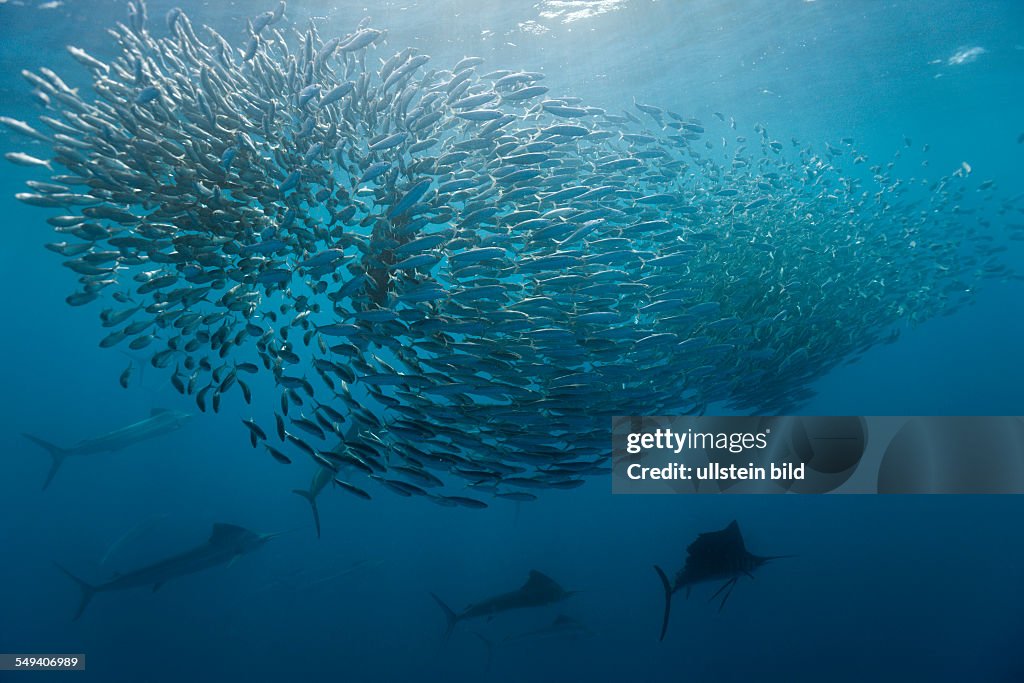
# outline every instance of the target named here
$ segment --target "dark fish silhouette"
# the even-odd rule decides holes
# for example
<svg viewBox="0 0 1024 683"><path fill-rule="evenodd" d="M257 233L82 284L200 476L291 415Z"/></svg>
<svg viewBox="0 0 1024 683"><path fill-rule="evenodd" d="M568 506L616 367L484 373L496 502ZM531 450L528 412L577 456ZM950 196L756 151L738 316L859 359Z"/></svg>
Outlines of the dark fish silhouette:
<svg viewBox="0 0 1024 683"><path fill-rule="evenodd" d="M492 597L469 606L462 613L456 613L435 594L430 593L444 613L447 620L445 639L449 636L458 622L465 619L493 615L510 610L544 606L561 601L573 595L576 591L566 591L555 581L539 571L531 570L527 580L519 589Z"/></svg>
<svg viewBox="0 0 1024 683"><path fill-rule="evenodd" d="M707 581L725 580L724 584L710 597L711 601L724 592L719 608L721 610L739 579L743 575L753 578L752 572L769 561L794 556L758 556L747 551L737 522L733 520L724 530L702 533L688 547L685 565L676 575L674 583L670 582L665 572L658 565L653 566L663 583L665 595L665 607L661 632L659 640L663 640L668 629L672 594L685 587L689 598L691 588L694 584Z"/></svg>
<svg viewBox="0 0 1024 683"><path fill-rule="evenodd" d="M73 620L80 618L95 593L151 585L154 593L167 581L217 566L231 563L239 556L253 552L280 533L259 534L233 524L215 523L209 538L202 544L192 549L138 569L116 575L111 581L96 585L87 583L58 564L59 569L76 583L81 591L81 600Z"/></svg>
<svg viewBox="0 0 1024 683"><path fill-rule="evenodd" d="M61 447L39 437L25 433L23 436L47 451L52 456L52 463L43 486L44 490L49 486L58 470L66 458L73 455L92 454L106 452L116 452L142 442L177 430L190 418L190 414L175 410L154 408L148 417L105 434L80 441L77 445L70 447Z"/></svg>

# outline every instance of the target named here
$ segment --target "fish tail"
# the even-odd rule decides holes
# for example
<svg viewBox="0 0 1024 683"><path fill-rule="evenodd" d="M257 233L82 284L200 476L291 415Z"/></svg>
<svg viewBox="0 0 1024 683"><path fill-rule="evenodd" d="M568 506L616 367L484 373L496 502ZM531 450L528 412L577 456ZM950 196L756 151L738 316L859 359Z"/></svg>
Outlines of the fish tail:
<svg viewBox="0 0 1024 683"><path fill-rule="evenodd" d="M83 613L96 591L96 587L84 581L73 574L61 565L54 563L57 567L62 572L73 581L74 581L81 591L81 598L76 612L72 621L77 621Z"/></svg>
<svg viewBox="0 0 1024 683"><path fill-rule="evenodd" d="M654 568L661 580L664 589L665 601L665 607L663 617L663 621L659 641L663 641L666 634L669 623L672 595L673 593L671 584L666 574L659 566L655 565Z"/></svg>
<svg viewBox="0 0 1024 683"><path fill-rule="evenodd" d="M431 592L431 595L443 612L446 618L446 629L444 635L444 640L447 641L453 631L458 620L457 614L435 594Z"/></svg>
<svg viewBox="0 0 1024 683"><path fill-rule="evenodd" d="M43 491L49 486L66 457L71 454L70 449L63 448L38 437L24 432L23 436L42 448L48 452L52 459L51 466L42 487Z"/></svg>
<svg viewBox="0 0 1024 683"><path fill-rule="evenodd" d="M321 536L321 529L320 518L317 503L315 498L310 491L295 489L292 492L302 497L308 501L311 507L317 536L318 540Z"/></svg>

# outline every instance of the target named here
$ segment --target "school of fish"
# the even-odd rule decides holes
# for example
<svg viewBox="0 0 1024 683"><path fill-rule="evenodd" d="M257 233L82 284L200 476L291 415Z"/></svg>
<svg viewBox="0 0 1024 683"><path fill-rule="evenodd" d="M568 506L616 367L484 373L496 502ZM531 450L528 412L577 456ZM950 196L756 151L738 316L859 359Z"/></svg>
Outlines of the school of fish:
<svg viewBox="0 0 1024 683"><path fill-rule="evenodd" d="M338 38L288 25L284 4L253 19L240 46L172 9L164 27L150 29L145 2L134 0L127 21L109 30L120 55L107 63L72 45L68 52L89 71L92 94L71 87L49 68L24 73L45 111L35 123L0 117L27 145L6 159L49 175L16 198L55 211L48 221L61 236L48 245L80 279L69 305L101 304L102 345L141 352L202 410L219 411L223 399L254 401L272 377L276 392L261 404L274 422L244 421L246 436L282 464L302 456L318 463L311 496L331 482L360 498L381 487L448 506L487 507L489 499L533 500L541 489L577 487L589 475L609 472L611 415L696 414L715 404L749 412L782 413L809 399L814 379L895 335L898 324L919 322L968 304L980 279L1011 276L983 213L1015 210L991 200L992 183L978 185L966 164L933 181L900 178L893 162L873 166L848 138L820 148L776 139L760 124L747 137L723 114L706 123L636 101L618 114L548 91L543 73L488 69L476 56L442 68L414 48L385 52L385 32L365 24Z"/></svg>

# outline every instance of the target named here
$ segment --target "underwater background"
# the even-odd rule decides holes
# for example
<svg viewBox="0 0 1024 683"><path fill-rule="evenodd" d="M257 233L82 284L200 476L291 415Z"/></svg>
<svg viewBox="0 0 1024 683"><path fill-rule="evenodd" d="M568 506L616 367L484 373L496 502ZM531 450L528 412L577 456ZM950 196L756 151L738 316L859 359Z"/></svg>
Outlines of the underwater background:
<svg viewBox="0 0 1024 683"><path fill-rule="evenodd" d="M183 680L515 681L1024 681L1024 536L1020 531L1024 499L1018 496L611 496L609 478L594 477L578 490L544 492L536 503L496 502L486 509L444 508L382 492L369 502L327 490L319 502L324 534L316 539L308 505L291 491L309 484L308 462L285 469L244 443L238 422L252 413L240 400L226 401L218 415L198 412L156 369L146 368L127 391L117 385L126 357L101 348L95 309L64 304L76 277L41 246L54 238L41 212L12 198L23 189L24 169L6 163L0 170L3 394L0 398L0 653L86 653L85 673L0 674L5 679L172 682ZM299 27L315 17L321 35L348 34L365 15L388 32L388 48L416 47L443 65L477 54L491 67L543 71L546 85L615 112L643 101L708 120L718 110L747 130L760 122L780 138L822 143L851 136L871 158L887 159L909 139L930 145L928 169L907 165L906 175L939 176L967 162L1007 202L1024 192L1024 87L1024 4L1017 2L596 1L327 3L290 1L287 17ZM915 327L823 377L798 413L808 415L1024 415L1022 281L1009 278L982 282L973 304ZM46 65L70 81L84 73L63 47L72 43L103 59L112 53L107 28L124 17L125 3L110 0L0 1L0 114L31 122L38 113L19 72ZM772 564L741 584L723 612L708 600L714 586L698 586L688 602L677 598L667 639L657 642L663 597L651 564L676 570L697 533L722 528L735 518L752 552L799 556ZM259 532L290 532L231 565L174 581L152 595L147 588L99 594L79 621L72 621L79 593L53 562L94 581L201 543L214 522L231 522ZM21 433L68 445L139 420L156 407L194 413L179 431L121 452L73 458L42 493L48 458ZM520 585L531 568L580 593L560 604L460 624L448 642L432 591L456 608ZM175 4L232 40L242 40L246 20L269 8L258 2L150 2L157 22ZM581 638L517 638L561 614L571 615L589 629ZM0 130L4 151L19 149L20 139ZM1024 223L1019 210L1002 216L1007 223ZM1009 254L1020 271L1019 241Z"/></svg>

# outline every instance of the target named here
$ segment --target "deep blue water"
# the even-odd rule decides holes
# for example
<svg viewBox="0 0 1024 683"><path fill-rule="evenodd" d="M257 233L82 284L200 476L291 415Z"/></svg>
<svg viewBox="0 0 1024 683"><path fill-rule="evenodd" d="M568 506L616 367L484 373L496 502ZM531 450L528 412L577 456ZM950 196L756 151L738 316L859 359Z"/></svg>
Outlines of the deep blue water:
<svg viewBox="0 0 1024 683"><path fill-rule="evenodd" d="M10 679L156 682L188 680L509 681L978 681L1001 683L1024 680L1024 537L1020 530L1024 501L1020 496L612 497L608 479L545 495L537 503L494 505L486 510L450 509L383 493L367 502L327 491L320 500L324 538L315 539L308 506L289 490L306 487L311 471L298 464L286 469L248 447L237 423L251 411L229 400L219 415L196 414L184 429L139 448L70 460L43 493L47 456L20 435L26 431L66 445L140 419L154 407L196 411L152 368L126 392L117 385L126 357L96 345L104 334L93 307L70 308L63 302L75 279L42 244L52 239L45 214L12 199L34 172L6 163L0 171L3 390L0 412L0 652L86 652L87 673L0 675ZM931 145L929 168L907 164L906 176L937 177L966 161L1007 200L1024 192L1024 94L1024 4L1012 0L913 2L755 1L701 2L389 2L370 7L289 2L291 18L324 17L320 33L345 33L366 14L389 33L389 48L415 45L443 65L473 53L494 66L545 71L548 84L616 112L639 99L703 118L719 110L748 129L760 121L782 139L822 142L850 136L874 157L887 158L908 138ZM818 381L803 414L1016 415L1024 413L1022 282L984 282L972 306L913 328ZM37 114L19 70L49 65L74 85L83 73L62 47L73 43L102 58L113 53L103 29L123 17L124 3L111 0L0 1L0 113L29 121ZM799 556L771 565L740 585L722 613L706 599L715 588L700 586L688 602L677 598L667 641L656 642L663 597L651 564L677 570L694 535L721 527L737 518L752 551ZM100 594L79 621L72 622L78 591L53 565L54 561L93 581L201 542L214 522L233 522L261 532L293 531L231 565L172 582L154 594L145 589ZM519 585L532 568L581 593L558 606L461 624L445 645L443 616L428 594L434 591L455 608ZM262 3L181 3L197 23L210 23L231 39L241 39L245 19L267 8ZM479 634L495 642L546 624L561 612L587 623L591 638L496 644L490 663ZM103 567L99 561L118 538L141 523L147 534L116 549ZM20 149L23 140L0 130L3 151ZM159 22L172 3L152 1L149 13ZM953 56L976 46L984 50L961 64Z"/></svg>

